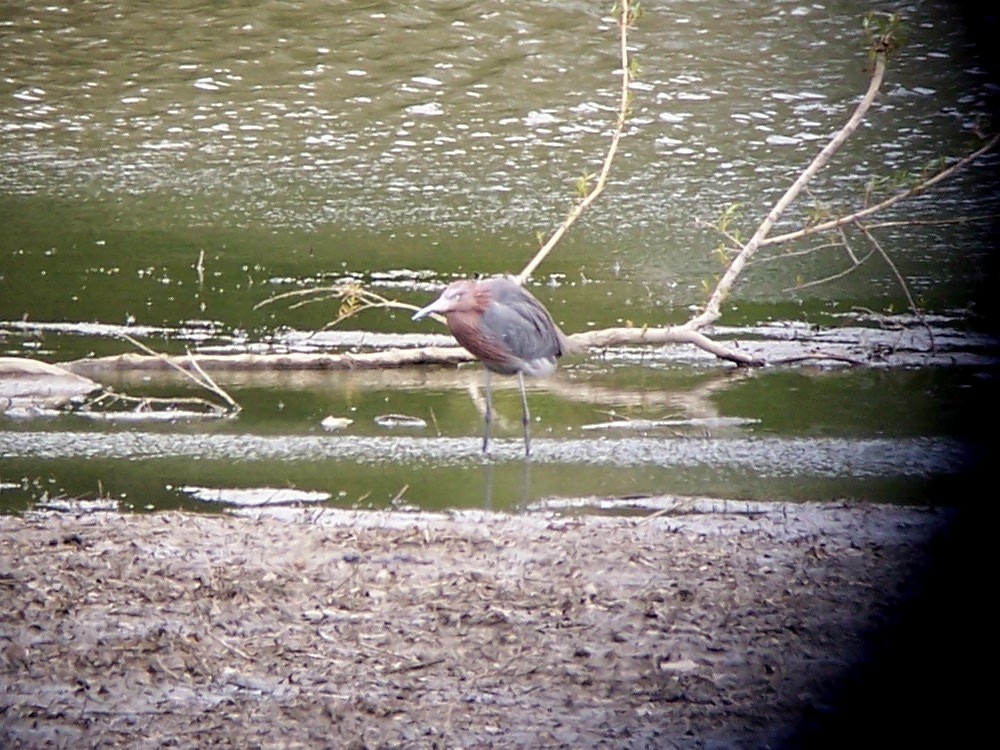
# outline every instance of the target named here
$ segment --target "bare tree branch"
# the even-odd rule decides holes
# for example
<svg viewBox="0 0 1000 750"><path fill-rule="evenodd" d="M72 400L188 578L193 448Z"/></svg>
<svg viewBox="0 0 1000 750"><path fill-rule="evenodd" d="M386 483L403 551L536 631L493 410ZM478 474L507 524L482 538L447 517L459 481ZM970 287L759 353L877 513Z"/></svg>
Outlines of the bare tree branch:
<svg viewBox="0 0 1000 750"><path fill-rule="evenodd" d="M852 249L850 242L841 226L835 230L839 238L839 242L826 244L810 250L811 251L831 246L842 246L853 264L846 269L838 273L816 280L795 285L796 286L784 289L785 292L795 291L824 284L830 281L841 278L848 275L854 271L870 258L874 251L870 252L864 257L859 259Z"/></svg>
<svg viewBox="0 0 1000 750"><path fill-rule="evenodd" d="M873 250L861 258L855 260L853 264L842 271L824 277L783 289L784 292L791 292L806 289L811 287L823 285L844 277L854 272L876 252Z"/></svg>
<svg viewBox="0 0 1000 750"><path fill-rule="evenodd" d="M629 85L633 76L628 53L628 29L634 21L634 15L629 0L620 0L619 33L619 45L622 74L618 115L611 141L599 174L592 188L574 206L565 220L555 231L535 255L515 278L516 282L523 285L550 253L570 228L589 206L603 193L625 126L629 111L630 96Z"/></svg>
<svg viewBox="0 0 1000 750"><path fill-rule="evenodd" d="M673 343L685 343L694 345L720 358L745 366L758 366L764 363L748 354L725 346L716 342L698 331L680 326L662 328L615 327L584 333L573 334L569 337L574 344L583 348L604 348L623 345L655 345Z"/></svg>
<svg viewBox="0 0 1000 750"><path fill-rule="evenodd" d="M237 413L242 409L237 402L211 378L207 375L194 357L189 352L185 363L190 365L195 370L195 374L178 364L175 359L154 350L127 334L121 334L122 338L151 357L161 361L191 380L199 386L215 394L230 405L232 415Z"/></svg>
<svg viewBox="0 0 1000 750"><path fill-rule="evenodd" d="M994 149L1000 141L1000 134L992 138L983 146L927 179L902 192L856 212L798 230L764 239L759 244L763 246L789 242L840 227L883 211L895 204L920 194L959 171L984 154ZM951 221L963 221L962 218Z"/></svg>
<svg viewBox="0 0 1000 750"><path fill-rule="evenodd" d="M846 124L830 141L793 183L777 202L753 235L728 267L712 293L702 312L688 321L682 327L689 330L701 329L715 322L721 315L721 304L727 298L739 276L780 216L797 197L816 173L825 166L836 152L858 128L873 103L884 78L886 64L884 55L878 54L875 58L872 76L866 93Z"/></svg>

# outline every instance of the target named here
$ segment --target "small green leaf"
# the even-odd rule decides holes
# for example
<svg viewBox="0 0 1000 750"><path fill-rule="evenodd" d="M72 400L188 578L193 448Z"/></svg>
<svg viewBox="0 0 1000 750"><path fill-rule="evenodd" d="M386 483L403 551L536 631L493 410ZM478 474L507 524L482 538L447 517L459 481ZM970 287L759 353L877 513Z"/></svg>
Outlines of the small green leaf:
<svg viewBox="0 0 1000 750"><path fill-rule="evenodd" d="M576 185L577 194L582 198L586 197L590 190L590 182L596 177L596 173L591 173L585 174L577 178Z"/></svg>

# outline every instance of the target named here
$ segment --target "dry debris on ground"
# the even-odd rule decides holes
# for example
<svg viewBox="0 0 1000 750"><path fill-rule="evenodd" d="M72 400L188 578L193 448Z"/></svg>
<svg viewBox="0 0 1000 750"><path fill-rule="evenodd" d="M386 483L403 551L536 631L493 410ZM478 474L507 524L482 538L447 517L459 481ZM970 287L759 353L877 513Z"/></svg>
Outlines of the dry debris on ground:
<svg viewBox="0 0 1000 750"><path fill-rule="evenodd" d="M327 513L318 521L180 513L0 516L0 747L62 747L201 748L746 747L785 747L833 726L858 675L877 655L875 641L917 591L935 536L949 527L951 512L886 506L777 505L764 512L684 515L654 518Z"/></svg>

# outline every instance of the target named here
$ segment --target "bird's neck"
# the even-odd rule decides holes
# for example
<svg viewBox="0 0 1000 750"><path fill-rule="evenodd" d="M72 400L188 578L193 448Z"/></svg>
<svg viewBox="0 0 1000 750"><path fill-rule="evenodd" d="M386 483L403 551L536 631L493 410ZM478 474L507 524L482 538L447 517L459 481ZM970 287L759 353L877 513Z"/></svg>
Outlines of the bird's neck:
<svg viewBox="0 0 1000 750"><path fill-rule="evenodd" d="M480 316L474 311L469 310L467 311L454 311L447 313L446 320L448 327L452 334L463 346L467 340L471 340L477 338L479 334L477 326L477 320Z"/></svg>
<svg viewBox="0 0 1000 750"><path fill-rule="evenodd" d="M475 311L448 312L446 319L450 331L459 344L475 356L485 362L502 362L508 360L509 356L498 342L486 334L480 325L481 315Z"/></svg>

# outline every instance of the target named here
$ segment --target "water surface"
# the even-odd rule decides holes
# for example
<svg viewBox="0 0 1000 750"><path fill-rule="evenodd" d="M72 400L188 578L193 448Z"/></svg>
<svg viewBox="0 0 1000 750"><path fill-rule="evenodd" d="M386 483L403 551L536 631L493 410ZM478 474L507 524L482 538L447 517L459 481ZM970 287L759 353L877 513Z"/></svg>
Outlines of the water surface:
<svg viewBox="0 0 1000 750"><path fill-rule="evenodd" d="M569 208L578 176L597 171L613 125L619 79L615 24L603 6L587 3L195 3L174 1L133 8L110 2L21 3L0 12L0 353L58 361L130 350L116 335L122 326L157 350L256 351L296 346L336 315L336 304L256 306L274 294L350 280L420 305L459 274L517 272ZM665 362L655 353L610 352L570 361L556 379L531 390L539 455L529 468L517 456L519 398L508 382L498 396L501 441L494 462L479 457L476 370L228 382L245 411L234 422L102 426L77 417L0 422L0 507L20 508L53 496L111 495L131 507L203 506L185 487L290 487L327 493L338 504L510 507L542 498L675 492L733 497L919 499L927 478L951 478L964 466L972 432L961 418L992 372L989 366L870 373L816 370L732 375L700 364ZM866 3L740 5L684 2L648 5L630 43L640 66L627 133L607 192L537 274L531 287L569 332L614 325L682 323L720 271L718 233L698 224L739 203L744 237L848 114L867 84L867 59L860 31ZM975 147L991 89L959 19L944 6L887 4L907 16L910 41L892 62L882 94L868 121L777 231L795 227L809 212L860 206L873 175L898 181ZM796 285L843 271L850 263L844 246L768 261L767 256L814 247L804 244L766 252L752 265L720 322L725 326L854 324L869 311L868 325L899 324L907 303L893 275L877 257L835 282L793 291ZM961 335L983 333L977 315L991 241L987 222L929 223L875 230L921 305ZM893 210L885 219L975 217L996 209L990 157L933 192ZM740 427L587 432L585 425L619 418L664 419L749 419ZM349 327L379 333L441 333L432 322L416 326L403 313L368 312ZM428 424L417 433L379 428L374 419L389 412L416 415ZM113 384L142 394L189 393L187 385L154 379ZM354 419L344 434L323 431L327 415ZM848 232L850 252L866 252L861 235Z"/></svg>

